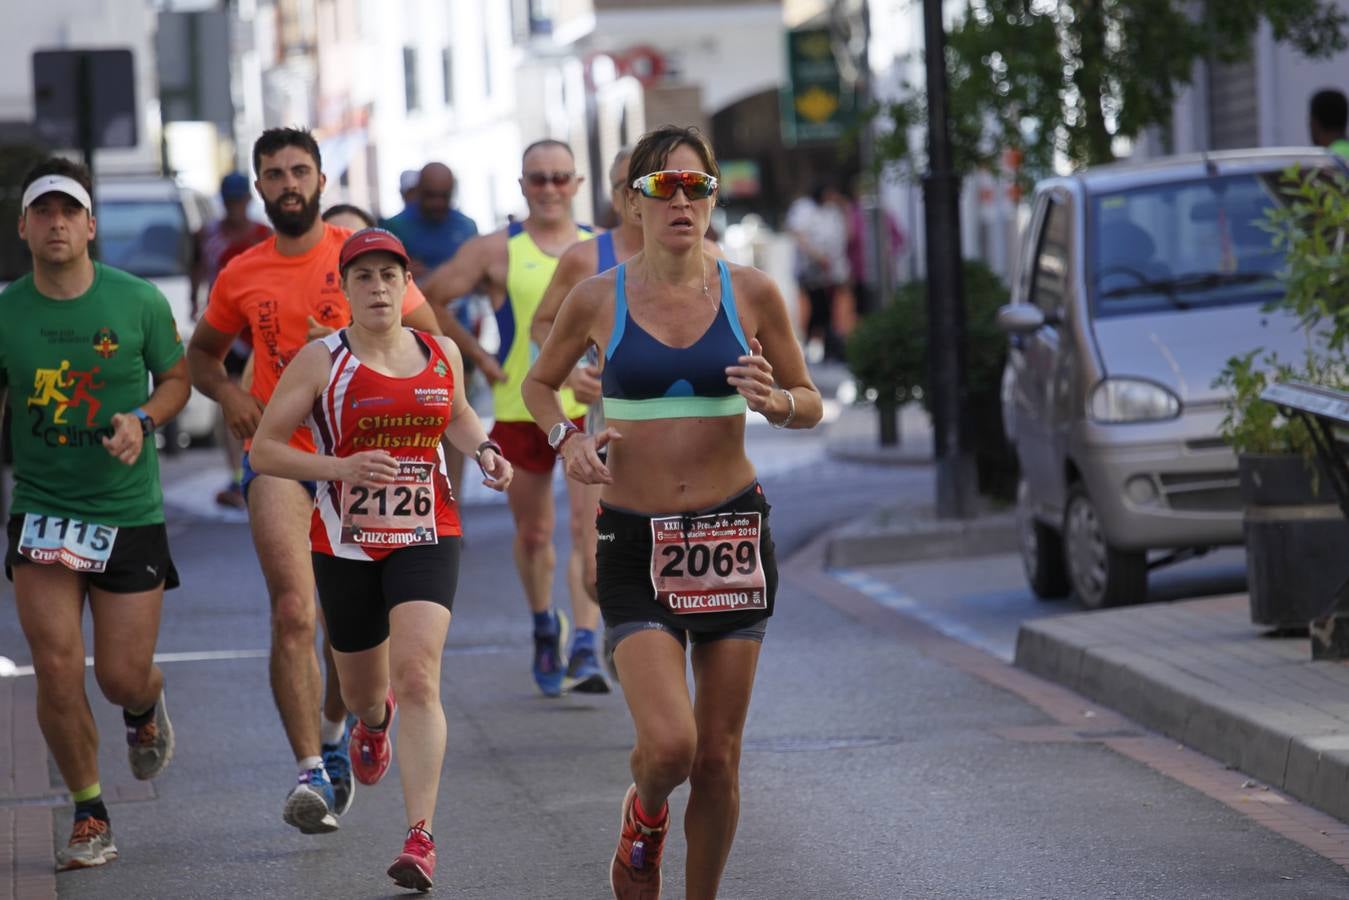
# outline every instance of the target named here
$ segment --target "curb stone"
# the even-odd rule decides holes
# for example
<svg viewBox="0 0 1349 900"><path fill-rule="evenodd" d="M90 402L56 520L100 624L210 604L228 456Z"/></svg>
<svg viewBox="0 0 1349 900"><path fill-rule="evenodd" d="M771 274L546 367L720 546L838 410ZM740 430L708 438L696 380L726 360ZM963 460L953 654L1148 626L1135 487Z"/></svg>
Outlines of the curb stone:
<svg viewBox="0 0 1349 900"><path fill-rule="evenodd" d="M1094 612L1024 623L1018 634L1014 665L1061 685L1268 784L1336 818L1349 822L1349 721L1315 707L1313 695L1303 699L1252 690L1258 683L1252 679L1208 680L1172 661L1179 651L1174 646L1152 649L1126 645L1140 639L1130 635L1113 644L1086 626ZM1308 659L1287 663L1297 667L1285 681L1296 684L1307 683L1307 677L1295 677L1306 667L1335 664L1311 663ZM1105 616L1127 614L1130 610L1118 610ZM1331 685L1338 671L1325 680Z"/></svg>

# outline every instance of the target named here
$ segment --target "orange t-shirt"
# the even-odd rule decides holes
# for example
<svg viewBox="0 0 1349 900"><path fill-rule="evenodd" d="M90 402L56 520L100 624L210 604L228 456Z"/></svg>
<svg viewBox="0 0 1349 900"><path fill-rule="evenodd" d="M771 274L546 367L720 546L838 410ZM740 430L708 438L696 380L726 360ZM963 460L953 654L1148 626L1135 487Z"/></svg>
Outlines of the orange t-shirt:
<svg viewBox="0 0 1349 900"><path fill-rule="evenodd" d="M319 323L337 330L351 323L349 304L341 289L338 262L340 250L351 230L325 224L323 238L313 249L297 257L279 254L274 236L239 254L222 270L213 285L203 320L220 331L231 335L250 328L255 359L251 393L265 404L273 394L283 369L306 343L311 315ZM291 436L290 445L314 453L315 447L309 429L303 425ZM425 303L425 297L413 283L404 296L403 315Z"/></svg>

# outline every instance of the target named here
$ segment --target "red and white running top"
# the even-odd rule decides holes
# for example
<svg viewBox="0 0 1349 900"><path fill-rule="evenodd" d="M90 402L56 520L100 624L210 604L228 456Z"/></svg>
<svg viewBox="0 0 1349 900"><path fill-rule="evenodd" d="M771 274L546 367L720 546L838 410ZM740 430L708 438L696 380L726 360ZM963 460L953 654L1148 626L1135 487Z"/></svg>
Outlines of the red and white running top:
<svg viewBox="0 0 1349 900"><path fill-rule="evenodd" d="M429 357L423 371L406 379L384 375L361 363L351 350L344 329L322 338L332 358L329 382L316 401L307 420L319 453L340 457L372 449L384 449L400 461L400 473L395 483L375 489L333 481L318 481L310 537L312 550L337 557L359 560L377 560L402 547L436 543L439 537L461 535L461 525L439 440L450 420L455 385L449 360L432 336L412 330Z"/></svg>

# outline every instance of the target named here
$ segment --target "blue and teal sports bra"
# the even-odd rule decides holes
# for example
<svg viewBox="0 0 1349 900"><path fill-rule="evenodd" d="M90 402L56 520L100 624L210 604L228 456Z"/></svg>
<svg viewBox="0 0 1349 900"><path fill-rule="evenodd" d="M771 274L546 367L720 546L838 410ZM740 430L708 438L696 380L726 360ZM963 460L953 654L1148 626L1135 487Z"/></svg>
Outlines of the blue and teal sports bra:
<svg viewBox="0 0 1349 900"><path fill-rule="evenodd" d="M607 346L601 380L605 418L629 420L745 415L747 402L728 382L724 368L736 364L740 356L749 354L748 344L739 321L728 267L723 260L717 260L722 298L716 315L707 330L688 348L673 348L652 337L629 314L625 288L626 262L616 268L615 315L613 331Z"/></svg>

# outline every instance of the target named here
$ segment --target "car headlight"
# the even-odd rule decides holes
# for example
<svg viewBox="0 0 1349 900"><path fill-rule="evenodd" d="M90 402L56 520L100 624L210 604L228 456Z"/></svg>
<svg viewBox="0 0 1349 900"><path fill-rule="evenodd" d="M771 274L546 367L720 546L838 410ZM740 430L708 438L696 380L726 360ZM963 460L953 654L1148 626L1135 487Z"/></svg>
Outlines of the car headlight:
<svg viewBox="0 0 1349 900"><path fill-rule="evenodd" d="M1173 392L1154 382L1128 378L1106 378L1097 384L1090 397L1089 414L1094 421L1102 423L1116 423L1158 421L1176 418L1180 415L1181 402Z"/></svg>

